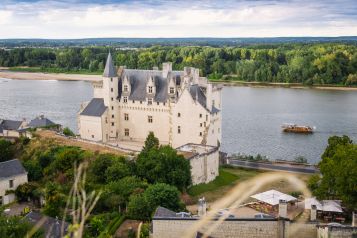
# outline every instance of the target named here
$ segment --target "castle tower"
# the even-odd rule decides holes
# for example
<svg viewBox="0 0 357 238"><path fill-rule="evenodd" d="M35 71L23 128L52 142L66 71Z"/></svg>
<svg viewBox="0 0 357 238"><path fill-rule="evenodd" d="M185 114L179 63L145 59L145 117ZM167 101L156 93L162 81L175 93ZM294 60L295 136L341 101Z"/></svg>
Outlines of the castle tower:
<svg viewBox="0 0 357 238"><path fill-rule="evenodd" d="M118 118L119 114L118 109L118 77L116 68L114 66L112 58L111 53L109 52L103 74L103 93L104 103L108 108L108 116L106 120L108 125L108 136L107 140L114 140L118 138L119 131L118 130L118 122L119 122Z"/></svg>

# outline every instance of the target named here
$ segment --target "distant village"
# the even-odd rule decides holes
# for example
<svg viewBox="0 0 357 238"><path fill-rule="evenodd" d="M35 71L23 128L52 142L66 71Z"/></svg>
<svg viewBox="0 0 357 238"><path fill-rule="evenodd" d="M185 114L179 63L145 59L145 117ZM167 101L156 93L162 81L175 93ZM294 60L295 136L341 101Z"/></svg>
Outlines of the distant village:
<svg viewBox="0 0 357 238"><path fill-rule="evenodd" d="M94 98L82 104L78 114L78 135L66 134L62 126L41 115L29 121L18 121L6 119L0 119L0 137L13 142L21 138L33 138L35 133L42 131L50 131L54 138L60 138L76 146L85 143L90 147L99 146L130 155L131 159L143 154L148 142L149 135L154 135L154 141L159 141L161 145L170 145L189 163L190 168L191 186L203 186L213 184L219 179L221 167L234 169L238 167L249 170L249 161L243 161L239 164L231 162L224 153L220 152L222 120L221 86L208 83L206 78L199 76L199 69L186 67L181 71L173 71L171 63L164 63L161 71L157 68L150 70L136 70L123 67L116 68L109 52L102 81L93 83ZM338 199L320 200L313 196L307 197L303 193L289 194L274 188L252 194L236 206L218 207L203 196L190 206L184 206L176 210L168 208L164 204L157 206L152 214L148 237L160 238L193 237L222 237L258 238L262 237L291 238L295 237L316 238L354 237L357 233L357 213L346 215L343 203ZM17 203L16 191L18 187L29 182L28 173L19 158L0 162L0 203L4 207L3 211L6 216L22 215L25 220L34 225L44 220L41 225L45 237L61 237L71 228L70 219L63 220L40 213L46 202L45 196L40 196L37 206L29 206L30 199L24 203ZM280 172L286 167L307 168L307 165L280 165L275 166ZM255 171L270 170L262 163L256 162ZM139 234L143 223L135 228L129 227ZM111 236L120 237L117 229ZM351 222L347 224L347 217L351 217ZM235 191L227 192L228 197ZM236 200L232 200L229 204L235 204ZM287 170L283 172L300 173ZM197 226L196 230L190 231Z"/></svg>

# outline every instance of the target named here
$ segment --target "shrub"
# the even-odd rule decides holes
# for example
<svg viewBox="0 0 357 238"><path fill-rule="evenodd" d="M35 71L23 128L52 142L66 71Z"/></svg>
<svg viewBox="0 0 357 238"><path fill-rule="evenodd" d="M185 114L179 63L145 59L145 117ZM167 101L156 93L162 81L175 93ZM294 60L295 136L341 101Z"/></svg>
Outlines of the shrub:
<svg viewBox="0 0 357 238"><path fill-rule="evenodd" d="M13 143L4 139L0 139L0 162L2 162L13 159L14 154L15 152Z"/></svg>
<svg viewBox="0 0 357 238"><path fill-rule="evenodd" d="M74 131L72 131L67 127L66 126L63 130L63 134L66 136L74 136L76 135L72 132Z"/></svg>

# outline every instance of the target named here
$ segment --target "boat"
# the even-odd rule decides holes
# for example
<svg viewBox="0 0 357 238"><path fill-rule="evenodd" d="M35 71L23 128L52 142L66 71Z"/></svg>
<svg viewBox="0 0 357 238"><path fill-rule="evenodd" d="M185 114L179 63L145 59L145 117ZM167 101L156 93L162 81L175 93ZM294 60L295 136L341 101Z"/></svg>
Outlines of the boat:
<svg viewBox="0 0 357 238"><path fill-rule="evenodd" d="M283 132L298 133L304 133L306 134L313 133L315 128L314 127L306 126L305 126L294 124L287 123L282 125Z"/></svg>

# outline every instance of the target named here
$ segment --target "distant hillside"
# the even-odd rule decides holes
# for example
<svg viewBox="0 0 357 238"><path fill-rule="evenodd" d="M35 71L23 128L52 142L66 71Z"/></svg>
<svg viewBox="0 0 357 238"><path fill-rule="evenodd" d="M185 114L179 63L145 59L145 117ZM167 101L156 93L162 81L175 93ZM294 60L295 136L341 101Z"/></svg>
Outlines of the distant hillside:
<svg viewBox="0 0 357 238"><path fill-rule="evenodd" d="M104 46L127 47L147 47L155 45L172 46L186 46L190 45L205 46L239 46L253 44L302 43L318 43L331 42L348 43L357 44L357 36L342 36L340 37L280 37L258 38L98 38L76 39L0 39L0 47L56 47L79 46Z"/></svg>

